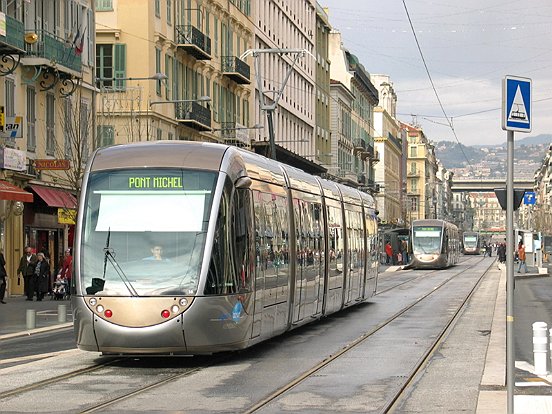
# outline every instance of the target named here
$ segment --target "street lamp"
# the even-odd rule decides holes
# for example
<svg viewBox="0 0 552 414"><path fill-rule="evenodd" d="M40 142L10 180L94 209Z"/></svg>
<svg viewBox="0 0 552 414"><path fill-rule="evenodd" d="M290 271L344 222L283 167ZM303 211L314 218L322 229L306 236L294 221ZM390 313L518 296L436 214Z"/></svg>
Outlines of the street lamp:
<svg viewBox="0 0 552 414"><path fill-rule="evenodd" d="M201 102L210 102L211 98L208 96L201 96L201 97L194 99L171 100L159 101L153 101L149 103L150 107L154 105L161 104L173 103L175 104L180 103Z"/></svg>
<svg viewBox="0 0 552 414"><path fill-rule="evenodd" d="M96 78L97 83L98 82L107 82L105 81L114 82L130 81L149 80L161 81L169 79L167 75L163 73L158 72L148 77L136 77L114 78L106 78L102 77ZM119 88L123 88L122 84Z"/></svg>

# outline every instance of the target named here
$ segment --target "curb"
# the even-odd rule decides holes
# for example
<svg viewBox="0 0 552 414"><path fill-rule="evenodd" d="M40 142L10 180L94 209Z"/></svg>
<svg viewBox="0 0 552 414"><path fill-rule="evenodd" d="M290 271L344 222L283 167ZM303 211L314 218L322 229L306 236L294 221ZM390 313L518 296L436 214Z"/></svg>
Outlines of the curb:
<svg viewBox="0 0 552 414"><path fill-rule="evenodd" d="M73 326L73 322L66 322L68 323L54 325L50 326L16 332L2 335L0 335L0 341L24 336L29 336L41 333L46 332L65 329Z"/></svg>

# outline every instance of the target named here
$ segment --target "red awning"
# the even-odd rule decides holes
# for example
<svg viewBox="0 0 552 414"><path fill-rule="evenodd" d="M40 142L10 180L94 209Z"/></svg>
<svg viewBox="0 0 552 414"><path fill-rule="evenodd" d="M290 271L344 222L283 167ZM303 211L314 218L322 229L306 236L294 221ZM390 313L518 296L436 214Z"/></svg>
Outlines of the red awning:
<svg viewBox="0 0 552 414"><path fill-rule="evenodd" d="M10 200L17 201L33 203L33 194L22 189L12 184L2 180L0 180L0 200Z"/></svg>
<svg viewBox="0 0 552 414"><path fill-rule="evenodd" d="M77 205L77 201L75 197L70 193L66 191L37 185L31 185L32 190L37 194L45 201L48 206L53 207L76 209Z"/></svg>

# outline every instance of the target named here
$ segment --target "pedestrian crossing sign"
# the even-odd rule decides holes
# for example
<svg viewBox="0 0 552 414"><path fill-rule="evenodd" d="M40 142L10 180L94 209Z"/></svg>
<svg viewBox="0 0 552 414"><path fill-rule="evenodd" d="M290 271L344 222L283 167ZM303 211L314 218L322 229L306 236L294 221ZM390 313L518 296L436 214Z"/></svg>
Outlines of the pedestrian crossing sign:
<svg viewBox="0 0 552 414"><path fill-rule="evenodd" d="M531 79L512 76L507 76L503 79L502 92L502 129L511 131L526 132L531 132L531 117L532 113L531 100L532 87L531 83Z"/></svg>

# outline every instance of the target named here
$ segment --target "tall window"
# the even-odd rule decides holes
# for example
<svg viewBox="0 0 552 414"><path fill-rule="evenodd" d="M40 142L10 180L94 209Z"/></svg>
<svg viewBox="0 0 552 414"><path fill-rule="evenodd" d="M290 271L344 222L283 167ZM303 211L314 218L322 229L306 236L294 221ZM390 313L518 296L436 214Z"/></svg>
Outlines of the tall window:
<svg viewBox="0 0 552 414"><path fill-rule="evenodd" d="M35 151L36 147L36 90L32 87L27 87L26 100L26 110L27 132L27 151Z"/></svg>
<svg viewBox="0 0 552 414"><path fill-rule="evenodd" d="M112 0L96 0L96 11L112 11L113 9Z"/></svg>
<svg viewBox="0 0 552 414"><path fill-rule="evenodd" d="M100 79L100 88L104 88L123 91L126 87L126 81L121 79L126 78L126 44L96 44L96 58L97 74Z"/></svg>
<svg viewBox="0 0 552 414"><path fill-rule="evenodd" d="M160 18L161 14L160 9L160 0L154 0L155 6L155 16L159 18Z"/></svg>
<svg viewBox="0 0 552 414"><path fill-rule="evenodd" d="M102 125L97 127L97 134L99 142L100 147L102 147L109 146L114 144L114 127L110 125Z"/></svg>
<svg viewBox="0 0 552 414"><path fill-rule="evenodd" d="M48 93L46 97L46 154L52 156L54 155L55 149L55 98L53 94Z"/></svg>
<svg viewBox="0 0 552 414"><path fill-rule="evenodd" d="M166 4L167 14L166 16L167 20L167 24L170 25L172 24L172 0L167 0Z"/></svg>
<svg viewBox="0 0 552 414"><path fill-rule="evenodd" d="M156 73L160 73L161 71L161 50L157 48L155 49L156 65ZM161 80L157 80L156 83L156 92L158 96L161 96Z"/></svg>
<svg viewBox="0 0 552 414"><path fill-rule="evenodd" d="M67 121L64 126L64 154L66 159L73 160L73 149L71 135L71 130L70 126ZM72 104L70 99L66 98L63 102L64 118L67 119L71 119L71 110Z"/></svg>
<svg viewBox="0 0 552 414"><path fill-rule="evenodd" d="M415 145L410 147L410 157L412 157L413 158L418 156L417 153L417 148L418 150L417 145L416 147Z"/></svg>

